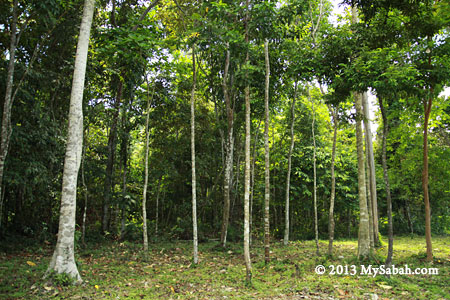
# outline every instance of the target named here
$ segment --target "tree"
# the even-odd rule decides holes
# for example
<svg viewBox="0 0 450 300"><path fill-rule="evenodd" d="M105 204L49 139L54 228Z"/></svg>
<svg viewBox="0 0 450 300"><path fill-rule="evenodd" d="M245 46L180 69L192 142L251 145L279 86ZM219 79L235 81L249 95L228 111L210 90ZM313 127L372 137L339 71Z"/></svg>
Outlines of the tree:
<svg viewBox="0 0 450 300"><path fill-rule="evenodd" d="M292 153L294 148L295 142L294 135L295 113L295 105L297 94L297 81L294 84L294 94L292 99L291 110L290 138L290 145L288 155L288 165L286 181L286 185L285 208L285 224L284 241L283 239L284 245L287 245L289 241L289 236L290 226L289 221L290 215L289 210L290 212L290 179L291 173L292 157Z"/></svg>
<svg viewBox="0 0 450 300"><path fill-rule="evenodd" d="M77 282L81 282L81 278L76 265L74 257L74 242L75 224L76 196L77 178L81 160L83 139L83 119L82 102L90 32L95 5L95 0L86 0L84 6L76 54L71 96L70 100L69 121L68 138L64 166L59 227L57 244L48 268L46 273L46 277L53 271L67 274Z"/></svg>
<svg viewBox="0 0 450 300"><path fill-rule="evenodd" d="M252 274L252 270L250 254L250 243L249 239L250 231L249 221L250 217L249 215L250 211L249 207L250 187L250 146L251 138L250 131L251 127L250 110L250 90L248 78L248 70L246 70L245 94L245 167L244 190L244 254L246 269L246 280L247 284L251 284ZM245 21L245 41L248 46L249 44L248 24L249 20L249 8L250 10L249 0L246 0ZM247 49L245 61L245 66L249 61L249 50Z"/></svg>
<svg viewBox="0 0 450 300"><path fill-rule="evenodd" d="M13 12L10 30L10 41L9 58L5 96L3 105L2 124L0 142L0 231L2 228L2 221L4 201L2 192L4 167L5 162L8 151L11 134L11 119L12 97L15 63L15 56L17 44L17 33L18 11L18 0L13 0Z"/></svg>
<svg viewBox="0 0 450 300"><path fill-rule="evenodd" d="M196 190L196 176L195 153L195 103L196 81L196 67L195 60L196 62L195 53L195 44L193 44L192 49L192 60L193 76L193 80L191 94L191 158L192 180L192 209L193 231L193 256L194 264L198 264L198 244L197 221L197 213Z"/></svg>
<svg viewBox="0 0 450 300"><path fill-rule="evenodd" d="M264 237L265 259L266 264L270 262L270 173L269 132L270 115L269 114L269 87L270 73L269 50L269 41L266 39L264 42L265 68L266 73L265 76L265 125L264 133L265 157L265 181L264 222Z"/></svg>

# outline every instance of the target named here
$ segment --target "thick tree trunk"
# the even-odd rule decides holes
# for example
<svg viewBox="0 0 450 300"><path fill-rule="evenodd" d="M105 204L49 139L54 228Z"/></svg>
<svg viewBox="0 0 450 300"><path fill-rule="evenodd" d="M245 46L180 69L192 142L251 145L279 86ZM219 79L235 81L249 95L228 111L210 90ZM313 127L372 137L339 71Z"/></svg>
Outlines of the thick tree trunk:
<svg viewBox="0 0 450 300"><path fill-rule="evenodd" d="M356 114L356 131L357 149L358 171L358 193L359 199L360 215L358 237L358 255L359 259L364 260L368 258L370 254L370 246L369 219L366 194L365 175L365 167L364 148L363 144L364 142L362 126L363 113L362 112L362 95L358 93L354 93Z"/></svg>
<svg viewBox="0 0 450 300"><path fill-rule="evenodd" d="M424 101L424 111L425 117L424 121L423 138L423 163L422 184L424 196L425 208L425 230L427 253L427 261L432 261L433 259L432 249L431 232L431 215L429 198L428 183L428 126L429 118L432 106L432 98L430 95L430 99Z"/></svg>
<svg viewBox="0 0 450 300"><path fill-rule="evenodd" d="M289 150L288 155L288 165L286 181L285 216L285 226L284 239L283 241L284 245L288 245L289 240L290 226L290 177L291 173L292 155L295 143L294 135L295 113L295 105L297 93L297 81L294 84L294 95L292 100L291 109L290 137L291 141Z"/></svg>
<svg viewBox="0 0 450 300"><path fill-rule="evenodd" d="M264 237L265 259L266 264L270 262L270 163L269 140L269 124L270 120L269 109L269 87L270 73L269 50L269 43L267 38L264 43L265 65L265 72L266 70L265 79L265 128L264 132L265 152L265 185L264 226Z"/></svg>
<svg viewBox="0 0 450 300"><path fill-rule="evenodd" d="M194 264L198 264L198 244L197 221L197 215L196 192L196 176L195 153L195 102L196 80L196 76L195 49L195 43L192 47L192 55L193 77L193 82L191 94L191 149L192 183L192 209L193 231L193 260Z"/></svg>
<svg viewBox="0 0 450 300"><path fill-rule="evenodd" d="M226 248L227 231L229 222L230 208L230 193L232 185L232 180L231 178L233 166L234 138L233 134L234 118L234 112L232 107L227 83L230 60L230 52L227 44L226 58L224 71L224 75L222 83L226 107L227 121L228 122L227 139L225 147L226 151L225 162L224 191L224 198L223 215L221 235L221 246Z"/></svg>
<svg viewBox="0 0 450 300"><path fill-rule="evenodd" d="M245 93L245 161L244 206L244 254L246 269L246 280L247 284L251 284L252 274L252 270L250 254L250 248L249 237L250 233L249 218L250 212L249 207L250 185L250 148L251 136L250 131L251 127L250 104L250 89L248 80L248 71L246 71L245 80L246 80ZM249 0L246 0L245 32L245 40L246 44L249 44L248 28L249 12ZM249 53L247 50L245 61L245 66L249 60Z"/></svg>
<svg viewBox="0 0 450 300"><path fill-rule="evenodd" d="M87 141L84 141L84 148L82 152L81 171L81 177L84 195L84 203L82 220L82 224L81 229L82 229L81 242L84 246L85 245L85 241L86 221L87 214L88 196L88 190L85 179L84 165L86 156ZM89 126L87 130L87 136L89 133Z"/></svg>
<svg viewBox="0 0 450 300"><path fill-rule="evenodd" d="M389 130L389 126L386 112L384 107L382 98L378 97L379 101L380 109L383 121L383 127L382 150L382 159L383 175L385 184L387 204L388 228L388 252L387 257L385 263L388 267L392 264L393 250L393 231L392 208L392 203L390 186L388 173L387 158L387 153L386 149L387 143L387 135Z"/></svg>
<svg viewBox="0 0 450 300"><path fill-rule="evenodd" d="M376 174L374 156L372 139L372 135L370 123L369 108L368 96L367 92L363 94L363 100L364 122L366 141L367 155L369 170L368 168L369 180L369 185L370 197L368 201L372 202L371 203L371 212L372 220L371 224L373 235L374 245L377 246L380 244L379 239L378 216L376 182Z"/></svg>
<svg viewBox="0 0 450 300"><path fill-rule="evenodd" d="M329 220L329 237L328 254L331 256L333 253L334 229L335 230L334 212L335 190L335 184L336 180L335 175L335 165L336 147L337 135L338 123L337 114L330 105L329 109L332 115L334 131L333 132L333 144L332 148L331 169L331 193L330 197Z"/></svg>
<svg viewBox="0 0 450 300"><path fill-rule="evenodd" d="M95 4L95 0L86 0L84 7L77 47L70 103L68 138L64 165L62 191L58 237L56 247L46 273L47 277L53 270L57 273L66 273L77 282L81 282L81 278L76 265L74 257L74 243L75 223L77 178L81 160L83 137L83 118L82 103L90 32Z"/></svg>
<svg viewBox="0 0 450 300"><path fill-rule="evenodd" d="M112 193L113 179L114 169L115 157L117 142L117 128L119 113L119 109L122 96L123 85L123 81L120 80L116 97L114 104L113 111L112 121L109 134L108 141L108 154L104 187L103 211L102 226L102 230L104 234L110 230L110 205Z"/></svg>
<svg viewBox="0 0 450 300"><path fill-rule="evenodd" d="M8 151L11 133L12 132L11 125L12 92L14 79L15 61L15 55L17 44L17 32L18 10L18 0L13 0L13 12L12 21L10 29L10 33L11 35L10 40L9 59L7 75L6 87L2 118L2 124L0 142L0 232L2 229L4 200L2 186L3 188L3 183L4 165Z"/></svg>

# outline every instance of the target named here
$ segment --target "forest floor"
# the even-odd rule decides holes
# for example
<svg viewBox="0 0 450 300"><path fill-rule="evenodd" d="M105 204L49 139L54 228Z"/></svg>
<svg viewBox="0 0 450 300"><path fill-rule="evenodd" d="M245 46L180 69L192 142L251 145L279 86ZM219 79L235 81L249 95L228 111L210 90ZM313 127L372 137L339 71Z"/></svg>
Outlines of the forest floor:
<svg viewBox="0 0 450 300"><path fill-rule="evenodd" d="M407 266L413 270L417 268L438 268L439 275L393 275L389 278L383 275L371 276L361 274L361 264L356 260L357 240L335 241L335 257L329 258L325 255L315 256L315 241L304 241L292 242L285 248L281 242L272 242L271 263L264 265L263 246L259 244L252 246L253 277L251 286L244 284L245 269L241 243L230 243L227 249L223 250L214 242L200 243L199 265L193 266L191 257L192 249L190 242L182 241L151 244L148 253L143 253L141 245L132 243L104 242L100 244L92 244L83 249L78 249L76 256L83 283L77 286L67 286L65 276L58 276L52 284L42 278L52 254L52 246L47 244L43 247L32 246L20 249L16 247L0 253L0 299L381 299L450 299L450 237L433 237L434 260L432 264L425 262L425 239L421 237L396 237L394 247L394 264L398 269ZM374 267L383 263L387 248L385 244L377 252L371 262L363 263L367 267L370 263ZM315 271L317 265L325 265L326 274L318 275ZM327 241L320 241L321 254L326 252ZM353 267L358 272L353 276ZM336 274L330 274L333 268L332 264Z"/></svg>

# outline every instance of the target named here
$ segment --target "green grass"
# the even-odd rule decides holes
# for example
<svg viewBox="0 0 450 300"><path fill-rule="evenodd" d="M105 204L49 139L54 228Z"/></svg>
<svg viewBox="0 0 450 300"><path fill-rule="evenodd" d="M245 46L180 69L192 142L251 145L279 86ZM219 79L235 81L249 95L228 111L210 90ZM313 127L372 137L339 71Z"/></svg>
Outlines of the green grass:
<svg viewBox="0 0 450 300"><path fill-rule="evenodd" d="M52 253L51 245L40 248L17 251L0 252L0 299L267 299L367 299L373 294L378 295L378 299L450 299L450 237L433 237L434 260L432 264L425 262L425 239L421 237L396 237L394 247L394 264L398 267L402 267L406 264L411 268L433 267L439 269L439 275L399 275L388 277L381 275L375 277L362 275L329 275L330 265L356 265L359 272L359 264L356 259L357 242L353 240L335 241L335 254L329 259L325 254L327 241L320 241L322 256L315 256L315 245L313 241L292 242L286 247L277 241L272 244L271 264L265 265L263 261L263 248L261 244L252 246L253 278L251 287L245 284L245 268L241 244L230 244L226 251L219 248L216 243L203 243L199 245L199 266L193 266L191 256L192 250L190 242L159 243L151 245L148 253L142 253L140 244L106 242L102 244L92 245L76 254L82 277L84 281L82 285L75 286L53 285L42 279ZM386 254L386 244L374 254L371 264L376 265L382 262ZM314 270L318 264L325 265L327 272L323 275L317 275Z"/></svg>

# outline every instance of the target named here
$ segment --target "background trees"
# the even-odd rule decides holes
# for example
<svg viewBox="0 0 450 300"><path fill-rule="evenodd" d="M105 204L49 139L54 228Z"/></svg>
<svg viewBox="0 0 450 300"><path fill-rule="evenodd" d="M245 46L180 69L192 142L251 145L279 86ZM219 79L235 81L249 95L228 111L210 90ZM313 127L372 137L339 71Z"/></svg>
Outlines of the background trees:
<svg viewBox="0 0 450 300"><path fill-rule="evenodd" d="M374 143L380 233L386 235L390 224L394 233L444 233L448 231L449 169L446 163L449 152L449 107L447 98L438 95L448 83L448 15L444 2L429 2L408 8L391 4L370 6L364 1L355 1L364 18L352 26L348 17L339 25L333 25L319 15L331 4L324 1L288 1L279 5L266 2L247 4L234 1L180 1L144 2L128 0L100 2L95 14L83 101L85 136L84 175L88 198L86 210L83 197L78 197L76 223L79 227L86 212L86 241L100 239L141 240L144 203L147 214L149 242L161 239L192 239L191 199L193 183L197 192L198 241L220 239L222 245L243 240L244 208L248 199L249 234L257 241L263 237L266 195L270 196L267 222L271 239L314 239L314 185L317 197L317 231L319 239L332 238L356 237L359 219L355 118L350 91L370 91L383 102L384 116L376 113L377 128ZM13 90L18 92L11 110L12 131L2 187L1 234L4 239L17 234L36 237L42 241L54 242L59 216L68 106L76 40L82 2L31 1L17 7L20 40L16 51ZM14 20L14 1L1 4L0 22L6 30L0 34L0 90L7 95L8 64L14 56L9 46ZM425 222L421 180L424 141L422 125L427 123L429 169L430 221ZM192 181L190 126L194 60L196 68L195 133L196 181ZM146 112L148 116L148 164L147 201L143 203L146 133ZM270 70L267 99L264 43L266 39ZM270 152L269 169L263 164L266 147ZM271 119L264 120L266 98ZM388 194L386 177L389 181L392 206L391 214ZM148 109L147 88L154 95ZM86 193L80 179L78 195ZM432 106L426 117L423 102ZM196 54L194 59L190 49L195 40ZM245 130L251 131L251 140L246 142ZM270 174L270 187L265 180L265 170ZM378 112L378 104L371 103L371 109Z"/></svg>

